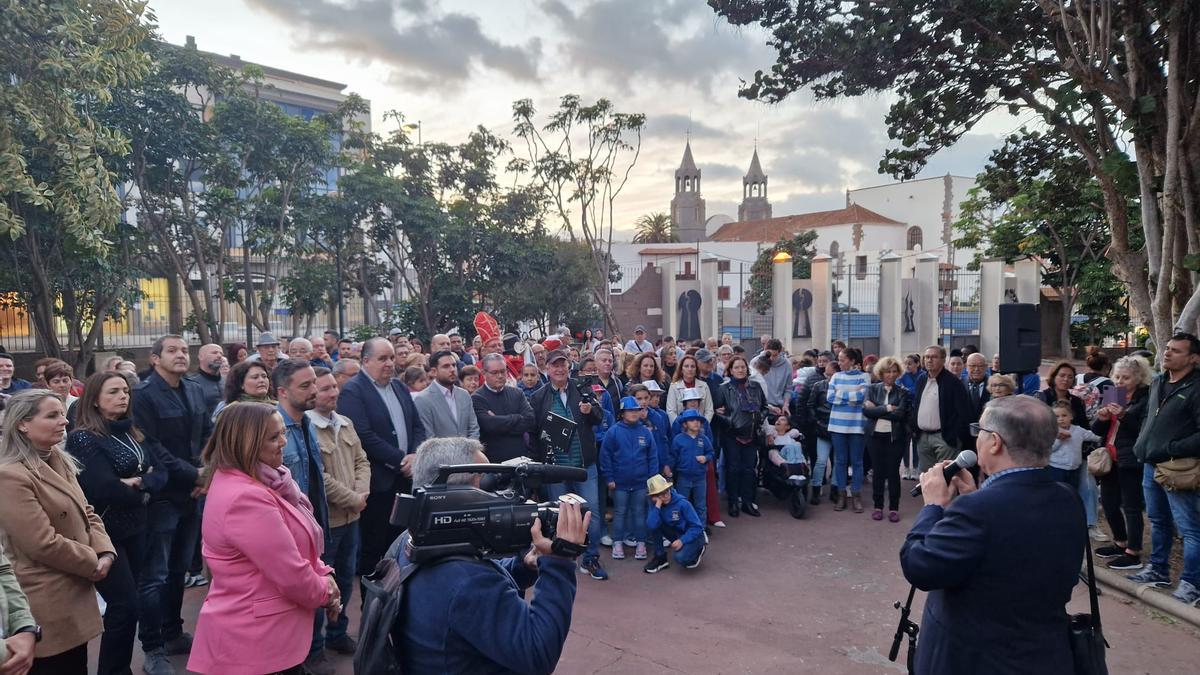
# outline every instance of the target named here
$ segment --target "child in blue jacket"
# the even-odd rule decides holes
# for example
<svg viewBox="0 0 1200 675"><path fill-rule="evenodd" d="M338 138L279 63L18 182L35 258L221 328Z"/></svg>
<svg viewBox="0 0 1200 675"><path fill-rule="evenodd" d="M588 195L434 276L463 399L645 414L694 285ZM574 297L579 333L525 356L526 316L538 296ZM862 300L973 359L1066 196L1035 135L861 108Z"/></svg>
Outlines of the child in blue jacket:
<svg viewBox="0 0 1200 675"><path fill-rule="evenodd" d="M647 521L647 527L655 545L655 556L643 568L644 572L653 574L669 566L663 540L668 540L676 561L689 570L699 566L707 542L702 522L692 505L672 488L672 483L659 475L653 475L647 482L647 492L650 496L651 506Z"/></svg>
<svg viewBox="0 0 1200 675"><path fill-rule="evenodd" d="M651 431L642 424L643 411L634 397L627 396L621 399L621 420L612 426L605 435L600 452L601 471L614 495L612 557L619 560L625 557L624 544L636 546L635 559L646 560L646 480L657 472L657 453Z"/></svg>
<svg viewBox="0 0 1200 675"><path fill-rule="evenodd" d="M686 409L674 420L682 426L682 430L671 439L671 469L677 492L691 503L701 522L705 522L707 514L706 497L708 466L714 459L714 448L711 438L703 434L702 423L706 421L698 409Z"/></svg>
<svg viewBox="0 0 1200 675"><path fill-rule="evenodd" d="M626 390L627 394L634 397L645 412L645 416L642 422L652 433L655 444L657 470L669 478L670 468L670 443L669 439L670 425L669 419L666 413L658 408L658 395L648 389L647 385L639 384L630 384Z"/></svg>

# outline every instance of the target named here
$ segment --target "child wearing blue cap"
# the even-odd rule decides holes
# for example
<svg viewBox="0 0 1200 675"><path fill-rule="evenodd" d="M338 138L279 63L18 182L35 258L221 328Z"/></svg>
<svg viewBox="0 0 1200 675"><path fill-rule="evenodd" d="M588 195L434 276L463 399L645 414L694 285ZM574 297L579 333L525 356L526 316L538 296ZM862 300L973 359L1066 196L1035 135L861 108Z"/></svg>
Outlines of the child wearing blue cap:
<svg viewBox="0 0 1200 675"><path fill-rule="evenodd" d="M677 492L692 504L701 522L706 522L706 500L707 478L709 467L714 457L714 448L711 439L702 433L704 418L698 409L686 409L675 420L681 424L681 432L674 436L671 442L671 458L672 474Z"/></svg>
<svg viewBox="0 0 1200 675"><path fill-rule="evenodd" d="M608 478L608 486L614 494L612 559L625 558L624 545L636 546L635 559L646 560L646 480L658 471L658 456L652 433L642 422L645 412L633 396L624 396L620 402L620 421L613 425L604 436L600 452L600 473Z"/></svg>

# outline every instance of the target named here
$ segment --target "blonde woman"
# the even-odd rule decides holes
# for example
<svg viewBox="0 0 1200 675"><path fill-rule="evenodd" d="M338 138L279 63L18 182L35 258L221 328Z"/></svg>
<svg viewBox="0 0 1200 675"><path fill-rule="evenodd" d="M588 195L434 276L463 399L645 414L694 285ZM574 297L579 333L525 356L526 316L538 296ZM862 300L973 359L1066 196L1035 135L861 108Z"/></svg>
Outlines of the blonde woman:
<svg viewBox="0 0 1200 675"><path fill-rule="evenodd" d="M1016 383L1012 376L1001 374L994 374L988 378L987 388L990 400L1013 395L1016 390Z"/></svg>
<svg viewBox="0 0 1200 675"><path fill-rule="evenodd" d="M77 480L79 464L61 448L68 427L63 401L54 391L33 389L20 392L7 401L0 451L0 529L7 534L15 574L28 598L35 621L42 627L44 638L37 644L30 674L86 675L88 662L87 643L101 633L102 624L93 584L106 578L117 555L101 521L89 504Z"/></svg>

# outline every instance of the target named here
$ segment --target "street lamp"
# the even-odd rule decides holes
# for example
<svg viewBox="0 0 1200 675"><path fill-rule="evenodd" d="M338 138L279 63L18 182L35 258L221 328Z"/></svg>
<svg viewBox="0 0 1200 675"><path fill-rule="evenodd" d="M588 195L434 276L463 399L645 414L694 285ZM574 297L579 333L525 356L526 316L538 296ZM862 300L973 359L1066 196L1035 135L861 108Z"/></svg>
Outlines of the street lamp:
<svg viewBox="0 0 1200 675"><path fill-rule="evenodd" d="M418 137L418 144L419 146L423 145L422 136L422 124L419 119L415 124L409 123L402 125L402 128L408 131L416 130Z"/></svg>

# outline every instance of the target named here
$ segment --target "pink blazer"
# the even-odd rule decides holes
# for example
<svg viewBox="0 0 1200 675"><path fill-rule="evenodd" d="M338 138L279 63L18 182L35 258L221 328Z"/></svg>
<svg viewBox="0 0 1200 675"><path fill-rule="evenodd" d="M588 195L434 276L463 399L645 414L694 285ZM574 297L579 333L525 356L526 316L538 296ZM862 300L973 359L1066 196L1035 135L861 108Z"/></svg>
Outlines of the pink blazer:
<svg viewBox="0 0 1200 675"><path fill-rule="evenodd" d="M325 577L334 570L321 562L323 535L315 520L264 485L238 471L218 470L214 475L205 503L202 531L202 550L213 577L199 616L187 669L195 672L228 675L258 675L288 669L303 662L310 648L315 609L321 607L327 598L328 584Z"/></svg>

